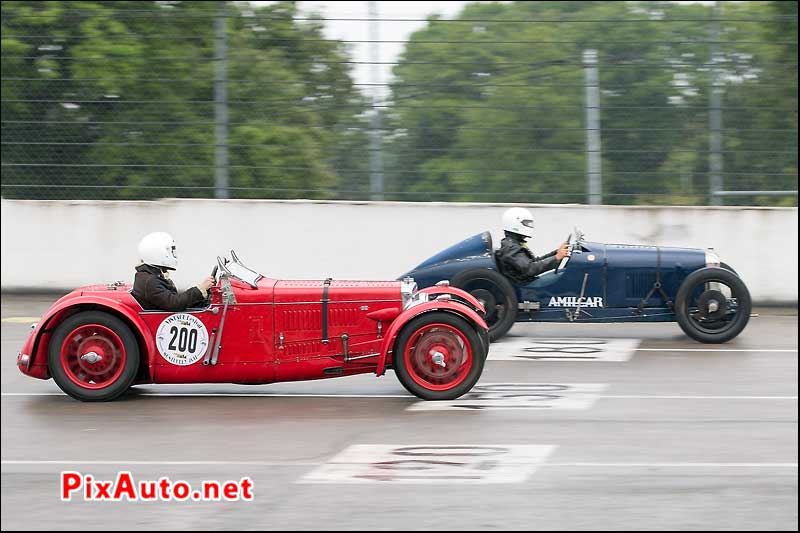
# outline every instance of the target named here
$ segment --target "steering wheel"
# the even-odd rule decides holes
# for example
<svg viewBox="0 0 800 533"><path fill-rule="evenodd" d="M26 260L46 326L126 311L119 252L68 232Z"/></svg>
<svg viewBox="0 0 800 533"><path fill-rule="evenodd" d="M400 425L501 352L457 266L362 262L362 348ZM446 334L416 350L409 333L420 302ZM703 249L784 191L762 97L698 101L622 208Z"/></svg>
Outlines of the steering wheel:
<svg viewBox="0 0 800 533"><path fill-rule="evenodd" d="M577 230L569 234L567 241L568 248L567 255L562 259L555 269L555 273L558 273L565 269L577 242L578 239Z"/></svg>
<svg viewBox="0 0 800 533"><path fill-rule="evenodd" d="M210 305L212 297L212 292L211 288L215 287L217 283L217 281L216 277L218 270L218 266L214 266L211 272L211 277L215 279L215 284L207 291L206 297L204 301L205 303L205 307L208 307Z"/></svg>

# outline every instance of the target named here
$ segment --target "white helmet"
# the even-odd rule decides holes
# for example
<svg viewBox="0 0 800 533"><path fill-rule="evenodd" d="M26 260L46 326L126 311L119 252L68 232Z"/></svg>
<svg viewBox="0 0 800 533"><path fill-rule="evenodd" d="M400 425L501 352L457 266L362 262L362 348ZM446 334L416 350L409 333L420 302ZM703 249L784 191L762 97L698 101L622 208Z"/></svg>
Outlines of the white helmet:
<svg viewBox="0 0 800 533"><path fill-rule="evenodd" d="M169 234L162 232L155 232L147 235L141 240L138 246L139 257L142 262L149 265L173 270L177 268L177 261L175 241Z"/></svg>
<svg viewBox="0 0 800 533"><path fill-rule="evenodd" d="M504 213L502 219L503 228L505 231L521 235L527 237L532 237L534 227L532 214L528 209L516 207L507 209Z"/></svg>

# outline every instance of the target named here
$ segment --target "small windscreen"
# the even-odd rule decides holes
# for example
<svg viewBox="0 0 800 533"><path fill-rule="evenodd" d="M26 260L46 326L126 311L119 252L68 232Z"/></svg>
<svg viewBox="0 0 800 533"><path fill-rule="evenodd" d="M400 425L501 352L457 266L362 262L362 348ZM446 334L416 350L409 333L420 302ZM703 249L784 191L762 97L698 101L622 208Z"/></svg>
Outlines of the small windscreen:
<svg viewBox="0 0 800 533"><path fill-rule="evenodd" d="M250 269L239 262L234 251L232 254L234 260L227 263L225 266L233 277L238 279L256 289L258 280L264 276Z"/></svg>

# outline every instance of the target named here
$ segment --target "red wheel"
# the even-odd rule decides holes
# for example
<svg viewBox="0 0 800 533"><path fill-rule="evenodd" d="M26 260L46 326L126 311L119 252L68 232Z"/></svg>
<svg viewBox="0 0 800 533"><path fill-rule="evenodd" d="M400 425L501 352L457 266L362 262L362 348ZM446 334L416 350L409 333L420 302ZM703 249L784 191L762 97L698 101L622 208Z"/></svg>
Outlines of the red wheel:
<svg viewBox="0 0 800 533"><path fill-rule="evenodd" d="M73 315L59 325L55 331L49 345L48 362L51 374L61 389L74 398L85 401L105 401L114 399L127 390L135 379L139 363L139 352L135 337L128 326L118 318L105 312L89 311Z"/></svg>
<svg viewBox="0 0 800 533"><path fill-rule="evenodd" d="M407 344L403 355L405 366L408 370L410 376L417 384L430 390L446 390L458 385L466 378L471 367L473 355L472 350L464 334L458 329L448 324L433 323L416 330Z"/></svg>
<svg viewBox="0 0 800 533"><path fill-rule="evenodd" d="M75 385L92 390L101 389L117 381L122 373L126 356L125 348L119 336L109 328L98 324L89 324L78 327L69 333L62 344L61 351L61 365L66 375Z"/></svg>
<svg viewBox="0 0 800 533"><path fill-rule="evenodd" d="M408 323L398 337L393 354L393 365L400 381L408 391L423 399L451 399L459 397L471 389L480 376L485 359L481 342L474 328L464 319L450 313L434 312L424 314Z"/></svg>

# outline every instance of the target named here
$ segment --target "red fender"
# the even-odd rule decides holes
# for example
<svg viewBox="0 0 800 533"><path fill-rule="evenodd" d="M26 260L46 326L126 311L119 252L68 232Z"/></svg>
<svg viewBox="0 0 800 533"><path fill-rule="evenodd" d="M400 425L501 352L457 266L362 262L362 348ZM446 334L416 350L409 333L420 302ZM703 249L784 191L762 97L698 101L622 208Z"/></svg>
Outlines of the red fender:
<svg viewBox="0 0 800 533"><path fill-rule="evenodd" d="M74 296L67 295L54 304L39 321L26 346L30 343L31 349L28 369L34 364L34 358L39 350L38 344L43 330L47 328L56 316L72 307L89 304L110 309L123 316L139 331L132 331L144 341L147 353L141 356L146 357L152 374L152 364L151 357L156 351L154 340L148 328L145 323L134 310L116 299L101 297L95 295L87 296Z"/></svg>
<svg viewBox="0 0 800 533"><path fill-rule="evenodd" d="M434 311L448 311L459 315L478 326L487 330L489 329L485 322L477 312L460 302L448 300L434 300L419 304L414 306L406 310L392 323L387 332L382 345L380 357L377 364L376 375L380 376L385 373L386 361L397 337L402 327L414 318L424 313Z"/></svg>
<svg viewBox="0 0 800 533"><path fill-rule="evenodd" d="M485 313L485 308L478 300L469 293L461 289L447 286L432 286L416 291L419 293L426 293L432 296L440 294L448 294L462 298L467 301L482 313Z"/></svg>

